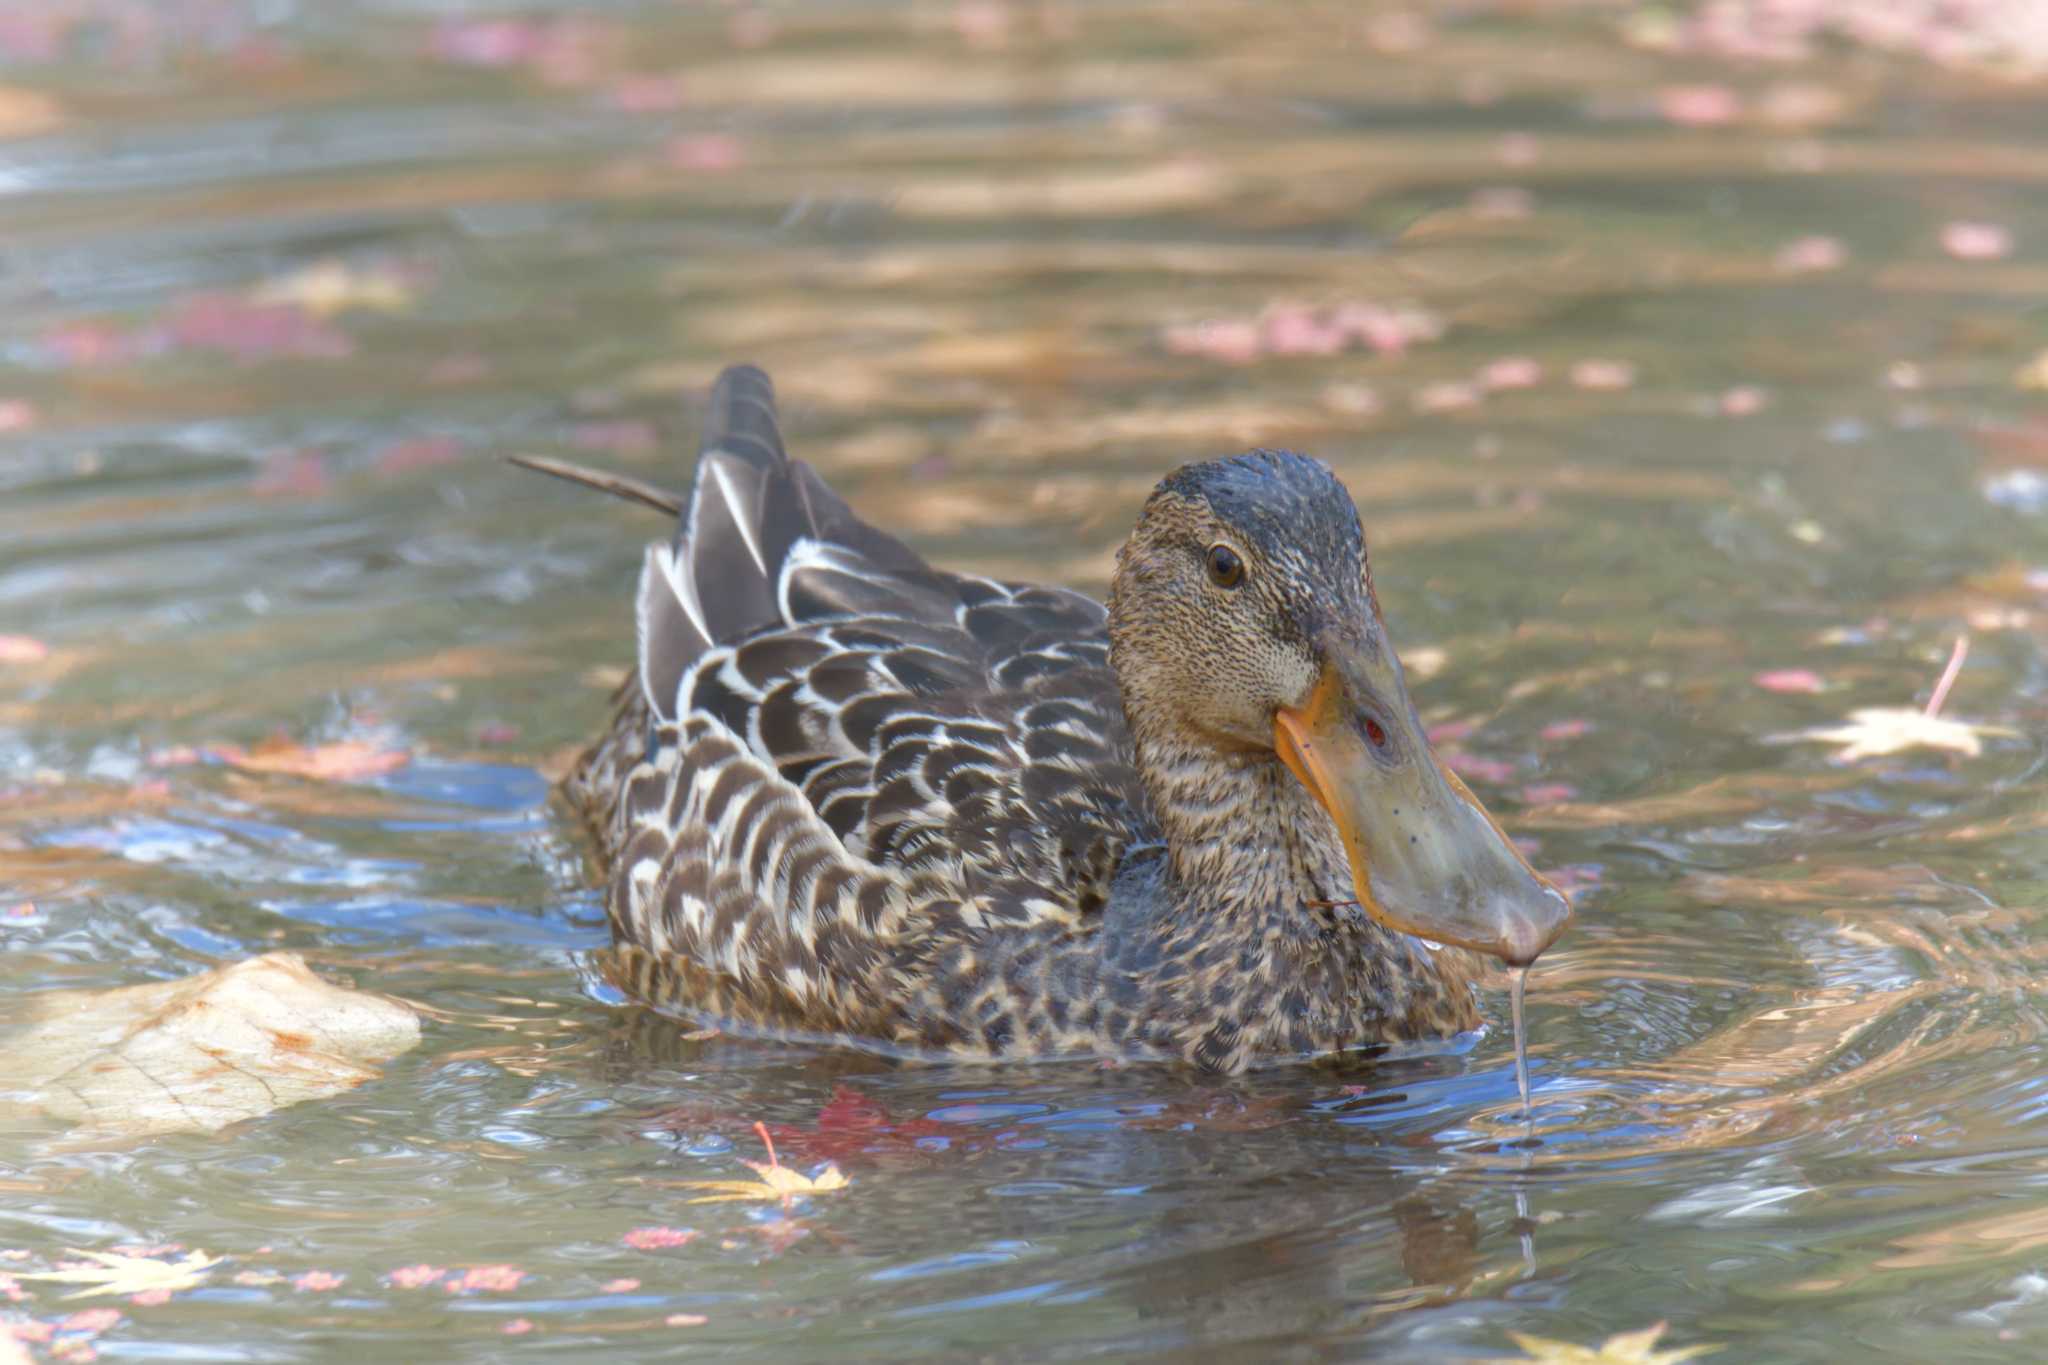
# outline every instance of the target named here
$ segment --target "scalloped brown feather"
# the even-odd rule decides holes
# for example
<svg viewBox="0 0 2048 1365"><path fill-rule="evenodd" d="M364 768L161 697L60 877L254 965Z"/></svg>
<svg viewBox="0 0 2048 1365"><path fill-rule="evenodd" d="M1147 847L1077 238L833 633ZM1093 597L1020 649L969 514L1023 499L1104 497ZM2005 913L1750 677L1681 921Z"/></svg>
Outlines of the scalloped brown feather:
<svg viewBox="0 0 2048 1365"><path fill-rule="evenodd" d="M609 880L606 904L614 941L604 970L626 992L659 1006L769 1034L832 1035L863 1044L978 1058L1081 1055L1182 1058L1213 1069L1469 1028L1477 1022L1462 954L1422 955L1412 943L1310 903L1265 918L1192 913L1163 873L1160 829L1137 773L1100 604L1072 592L940 571L856 517L809 468L785 455L765 374L738 366L715 389L695 485L672 542L650 548L641 589L641 675L621 688L612 725L567 778L563 790L590 822ZM545 470L659 507L646 488L557 465ZM1223 777L1193 766L1190 799L1218 801Z"/></svg>

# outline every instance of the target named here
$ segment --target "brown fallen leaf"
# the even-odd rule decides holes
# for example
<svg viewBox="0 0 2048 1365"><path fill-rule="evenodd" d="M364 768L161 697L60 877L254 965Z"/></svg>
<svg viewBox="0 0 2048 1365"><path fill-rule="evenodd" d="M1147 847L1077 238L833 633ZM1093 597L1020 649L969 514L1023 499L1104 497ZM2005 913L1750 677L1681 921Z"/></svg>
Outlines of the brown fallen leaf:
<svg viewBox="0 0 2048 1365"><path fill-rule="evenodd" d="M40 1273L16 1272L15 1278L87 1285L84 1289L63 1296L68 1300L110 1295L167 1294L199 1286L222 1260L194 1250L175 1260L118 1253L105 1253L72 1249L71 1254L93 1263Z"/></svg>
<svg viewBox="0 0 2048 1365"><path fill-rule="evenodd" d="M1669 1325L1660 1321L1644 1329L1612 1335L1597 1348L1521 1333L1509 1334L1526 1354L1516 1360L1545 1365L1673 1365L1720 1350L1720 1345L1704 1344L1667 1351L1656 1350L1656 1343Z"/></svg>
<svg viewBox="0 0 2048 1365"><path fill-rule="evenodd" d="M53 991L22 997L0 1037L0 1053L9 1058L9 1102L28 1105L98 1132L133 1136L183 1130L211 1131L300 1101L333 1095L377 1076L377 1065L416 1046L421 1034L415 1011L394 999L332 985L314 974L297 955L280 951L178 981L99 991Z"/></svg>

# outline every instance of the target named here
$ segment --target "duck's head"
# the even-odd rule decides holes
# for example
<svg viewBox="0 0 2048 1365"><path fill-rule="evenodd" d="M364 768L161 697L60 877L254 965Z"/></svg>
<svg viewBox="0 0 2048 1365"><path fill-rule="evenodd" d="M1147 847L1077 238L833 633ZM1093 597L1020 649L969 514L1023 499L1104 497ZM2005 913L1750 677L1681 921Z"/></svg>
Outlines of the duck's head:
<svg viewBox="0 0 2048 1365"><path fill-rule="evenodd" d="M1336 825L1361 908L1389 928L1526 965L1562 933L1572 914L1564 895L1533 870L1468 789L1435 756L1410 699L1372 587L1361 525L1352 498L1325 464L1292 452L1258 451L1182 467L1157 485L1119 557L1110 600L1111 653L1144 760L1167 737L1179 751L1283 763Z"/></svg>

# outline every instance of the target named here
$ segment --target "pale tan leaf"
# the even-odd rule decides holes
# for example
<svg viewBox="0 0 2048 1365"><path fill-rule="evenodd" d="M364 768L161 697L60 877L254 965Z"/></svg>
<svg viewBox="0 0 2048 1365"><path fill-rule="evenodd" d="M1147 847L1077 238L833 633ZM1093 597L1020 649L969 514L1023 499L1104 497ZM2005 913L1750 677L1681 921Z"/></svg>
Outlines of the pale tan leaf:
<svg viewBox="0 0 2048 1365"><path fill-rule="evenodd" d="M1720 1350L1719 1345L1705 1344L1667 1351L1656 1350L1656 1344L1669 1325L1661 1321L1642 1329L1613 1335L1596 1348L1559 1340L1520 1333L1509 1334L1525 1354L1517 1360L1535 1365L1674 1365Z"/></svg>
<svg viewBox="0 0 2048 1365"><path fill-rule="evenodd" d="M413 292L403 279L388 271L352 268L345 262L330 259L276 279L260 287L253 296L257 303L293 304L316 316L326 317L350 310L364 310L397 313L409 310L413 303Z"/></svg>
<svg viewBox="0 0 2048 1365"><path fill-rule="evenodd" d="M719 1181L685 1182L683 1188L700 1189L712 1192L689 1201L693 1204L740 1201L787 1202L799 1196L844 1189L851 1183L835 1165L828 1165L817 1177L808 1177L788 1167L763 1163L745 1162L761 1176L757 1181Z"/></svg>
<svg viewBox="0 0 2048 1365"><path fill-rule="evenodd" d="M148 1134L191 1129L209 1132L296 1102L335 1094L375 1077L379 1064L416 1046L421 1035L415 1011L394 999L332 985L315 975L295 953L272 953L179 981L100 991L54 991L23 997L0 1044L9 1061L9 1099L110 1134Z"/></svg>
<svg viewBox="0 0 2048 1365"><path fill-rule="evenodd" d="M69 1299L154 1293L170 1293L199 1286L222 1260L194 1250L177 1259L75 1250L70 1253L93 1263L40 1273L17 1272L15 1278L84 1285L88 1287L64 1296Z"/></svg>
<svg viewBox="0 0 2048 1365"><path fill-rule="evenodd" d="M1852 710L1846 724L1813 728L1769 737L1772 742L1817 742L1839 745L1837 760L1848 762L1924 747L1975 757L1981 754L1983 736L2009 736L2017 733L2009 728L1969 723L1926 714L1915 708L1874 707Z"/></svg>
<svg viewBox="0 0 2048 1365"><path fill-rule="evenodd" d="M712 1191L690 1203L707 1203L762 1200L780 1202L786 1207L799 1196L845 1189L850 1183L836 1165L828 1164L816 1177L808 1177L780 1163L766 1126L758 1121L753 1127L767 1149L769 1160L764 1163L749 1161L743 1162L759 1176L758 1181L722 1181L682 1182L681 1187Z"/></svg>

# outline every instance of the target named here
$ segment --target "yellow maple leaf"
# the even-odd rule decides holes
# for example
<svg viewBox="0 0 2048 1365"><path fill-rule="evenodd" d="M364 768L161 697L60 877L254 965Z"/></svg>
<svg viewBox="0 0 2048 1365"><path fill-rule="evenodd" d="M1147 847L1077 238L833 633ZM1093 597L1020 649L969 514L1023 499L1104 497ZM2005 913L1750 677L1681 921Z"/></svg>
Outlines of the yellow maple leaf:
<svg viewBox="0 0 2048 1365"><path fill-rule="evenodd" d="M747 1161L743 1163L758 1173L757 1181L695 1181L683 1183L683 1188L700 1189L713 1192L688 1201L693 1204L763 1200L781 1202L786 1208L798 1196L844 1189L851 1183L835 1165L829 1164L814 1178L780 1164L765 1125L758 1122L753 1126L767 1148L769 1159L766 1163Z"/></svg>
<svg viewBox="0 0 2048 1365"><path fill-rule="evenodd" d="M1521 1333L1509 1334L1526 1354L1519 1360L1537 1365L1674 1365L1723 1349L1717 1344L1704 1344L1666 1351L1656 1350L1656 1344L1669 1325L1660 1320L1646 1328L1610 1336L1597 1348Z"/></svg>
<svg viewBox="0 0 2048 1365"><path fill-rule="evenodd" d="M1771 737L1777 742L1811 741L1841 745L1836 759L1846 762L1918 748L1940 749L1976 758L1982 751L1981 737L2015 735L2012 729L1948 719L1913 708L1875 707L1852 710L1845 725L1819 727Z"/></svg>
<svg viewBox="0 0 2048 1365"><path fill-rule="evenodd" d="M18 1279L41 1280L90 1286L65 1296L68 1300L102 1296L120 1296L157 1291L174 1292L199 1286L222 1260L194 1250L175 1260L71 1249L71 1254L93 1263L40 1273L15 1272Z"/></svg>

